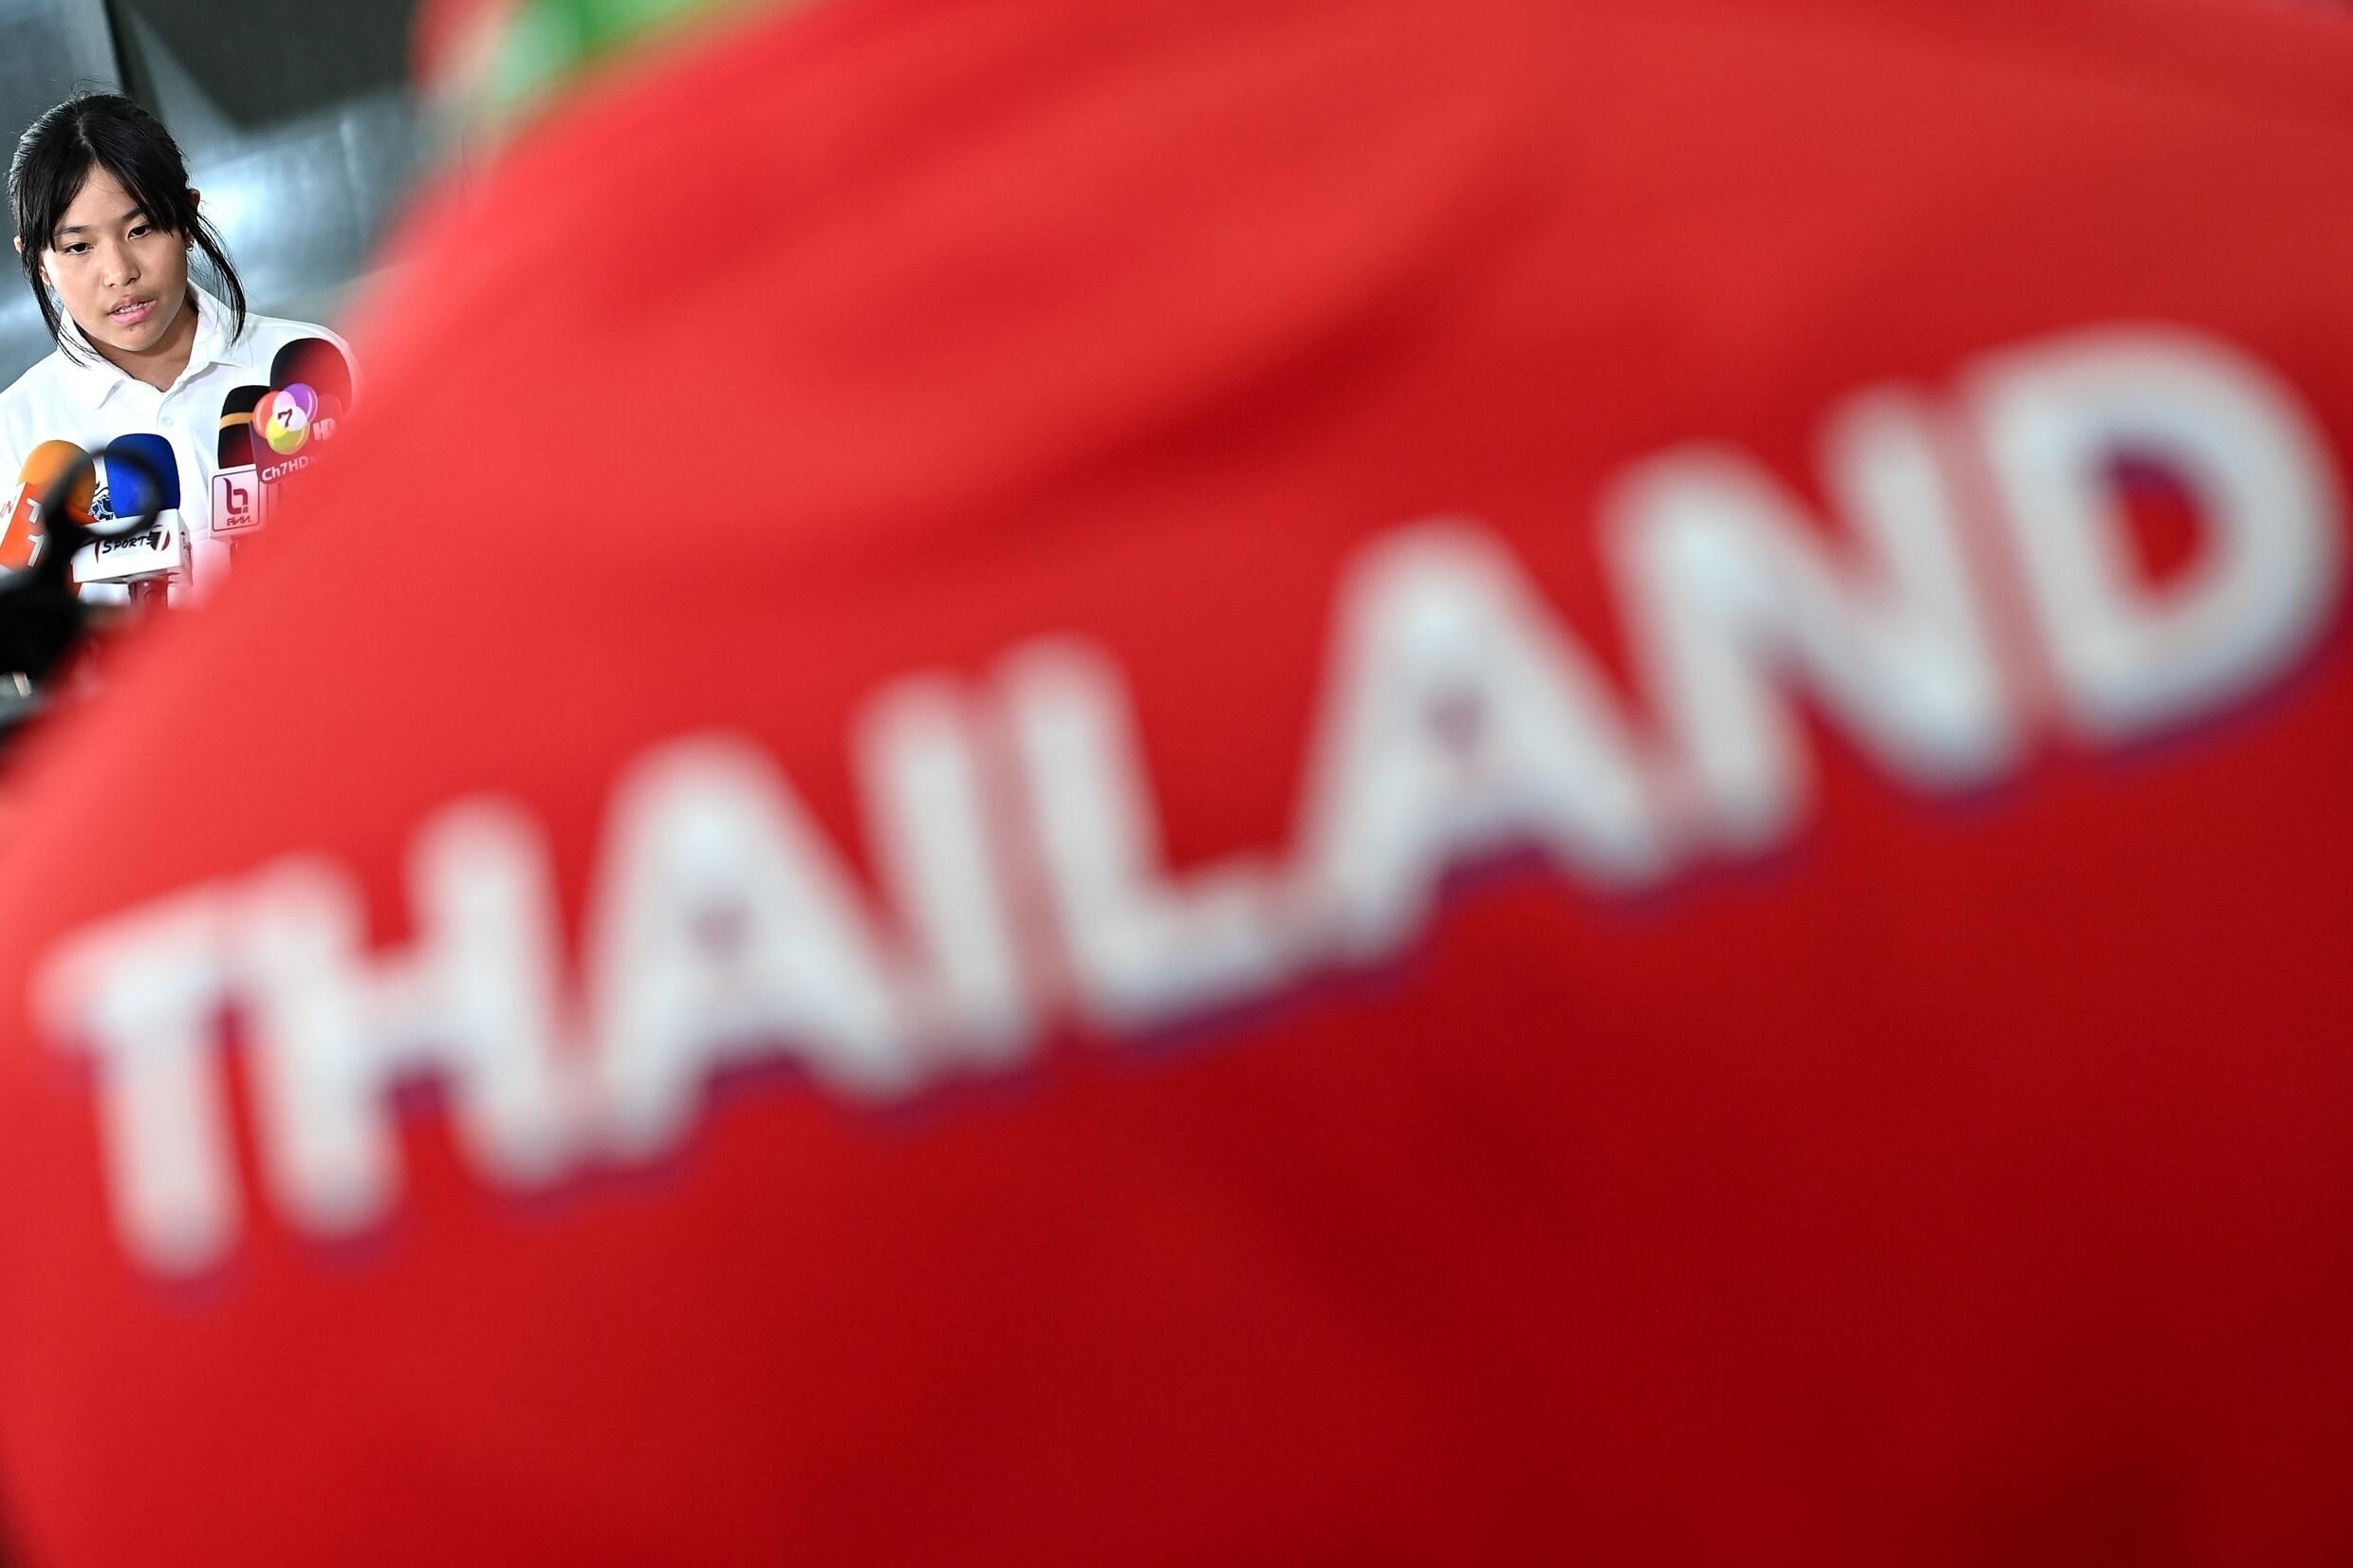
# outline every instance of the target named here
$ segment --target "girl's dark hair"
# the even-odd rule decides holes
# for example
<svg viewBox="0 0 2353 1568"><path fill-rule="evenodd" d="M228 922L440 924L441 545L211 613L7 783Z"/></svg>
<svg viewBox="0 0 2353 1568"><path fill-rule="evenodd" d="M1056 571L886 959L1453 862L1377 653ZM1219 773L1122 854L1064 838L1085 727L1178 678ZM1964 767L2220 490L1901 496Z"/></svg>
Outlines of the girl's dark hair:
<svg viewBox="0 0 2353 1568"><path fill-rule="evenodd" d="M9 191L23 268L51 338L70 355L75 351L61 336L60 311L41 275L41 255L53 245L56 230L94 167L104 167L153 223L194 242L209 264L231 312L231 341L244 333L248 312L247 295L218 234L198 211L180 149L160 122L143 108L119 94L79 93L38 117L21 136L9 168Z"/></svg>

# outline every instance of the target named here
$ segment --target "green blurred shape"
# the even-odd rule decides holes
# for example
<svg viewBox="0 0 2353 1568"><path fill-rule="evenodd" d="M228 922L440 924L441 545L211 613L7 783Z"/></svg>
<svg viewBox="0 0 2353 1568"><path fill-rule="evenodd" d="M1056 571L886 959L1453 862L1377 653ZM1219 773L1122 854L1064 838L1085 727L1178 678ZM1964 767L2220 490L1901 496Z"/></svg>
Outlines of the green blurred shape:
<svg viewBox="0 0 2353 1568"><path fill-rule="evenodd" d="M509 24L482 86L481 105L494 122L510 123L539 107L585 72L647 43L682 23L711 13L777 0L526 0Z"/></svg>

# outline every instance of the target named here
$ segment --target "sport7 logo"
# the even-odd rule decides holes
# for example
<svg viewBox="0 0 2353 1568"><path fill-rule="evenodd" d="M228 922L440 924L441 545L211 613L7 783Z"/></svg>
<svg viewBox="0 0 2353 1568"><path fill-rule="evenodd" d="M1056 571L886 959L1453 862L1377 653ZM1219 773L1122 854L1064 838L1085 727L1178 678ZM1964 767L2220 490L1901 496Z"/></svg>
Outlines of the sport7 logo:
<svg viewBox="0 0 2353 1568"><path fill-rule="evenodd" d="M75 583L127 581L162 576L184 568L182 530L176 512L165 508L145 529L103 535L79 550L70 562L70 574ZM90 509L91 520L102 525L118 522L105 486L95 493Z"/></svg>

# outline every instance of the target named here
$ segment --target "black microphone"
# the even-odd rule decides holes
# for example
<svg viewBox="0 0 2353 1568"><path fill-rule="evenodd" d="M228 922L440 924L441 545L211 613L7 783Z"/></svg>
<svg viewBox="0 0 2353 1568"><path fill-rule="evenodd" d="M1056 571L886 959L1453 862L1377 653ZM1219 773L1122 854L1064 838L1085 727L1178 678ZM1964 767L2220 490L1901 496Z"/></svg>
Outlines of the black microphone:
<svg viewBox="0 0 2353 1568"><path fill-rule="evenodd" d="M272 359L269 392L254 416L256 434L272 452L290 459L306 445L322 445L334 439L354 397L354 384L348 360L337 344L320 337L305 337L285 344ZM270 478L269 452L258 452L266 479ZM297 463L287 471L307 465Z"/></svg>
<svg viewBox="0 0 2353 1568"><path fill-rule="evenodd" d="M341 349L324 338L306 337L286 343L272 359L269 385L253 408L250 420L257 476L265 494L258 504L265 513L274 510L298 474L310 466L313 447L322 447L335 435L352 395L351 370Z"/></svg>
<svg viewBox="0 0 2353 1568"><path fill-rule="evenodd" d="M241 535L261 528L266 521L263 507L264 490L259 481L252 417L255 408L270 389L248 384L233 389L225 396L218 426L215 475L213 482L211 534L222 539L233 557Z"/></svg>
<svg viewBox="0 0 2353 1568"><path fill-rule="evenodd" d="M340 409L348 410L353 400L353 382L349 363L343 352L333 341L314 336L292 340L278 351L271 363L269 388L274 391L303 383L322 397L332 397Z"/></svg>

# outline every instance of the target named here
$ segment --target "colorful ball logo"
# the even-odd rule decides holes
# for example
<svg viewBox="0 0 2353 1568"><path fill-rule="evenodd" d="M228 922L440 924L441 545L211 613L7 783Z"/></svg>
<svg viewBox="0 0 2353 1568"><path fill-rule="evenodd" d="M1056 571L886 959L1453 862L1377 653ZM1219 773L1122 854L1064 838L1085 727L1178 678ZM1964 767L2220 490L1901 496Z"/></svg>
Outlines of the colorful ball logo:
<svg viewBox="0 0 2353 1568"><path fill-rule="evenodd" d="M310 386L298 382L265 395L254 407L251 425L272 451L282 456L294 454L305 445L319 410L319 397Z"/></svg>

